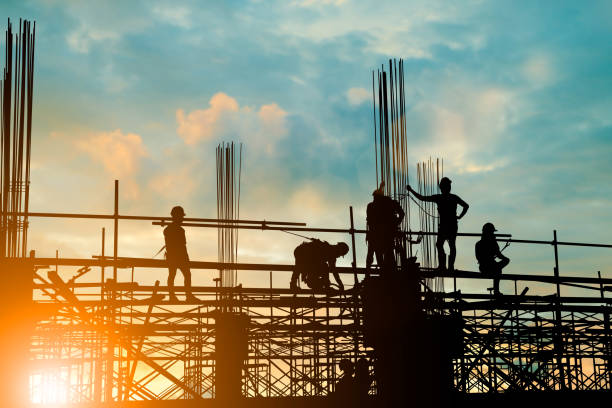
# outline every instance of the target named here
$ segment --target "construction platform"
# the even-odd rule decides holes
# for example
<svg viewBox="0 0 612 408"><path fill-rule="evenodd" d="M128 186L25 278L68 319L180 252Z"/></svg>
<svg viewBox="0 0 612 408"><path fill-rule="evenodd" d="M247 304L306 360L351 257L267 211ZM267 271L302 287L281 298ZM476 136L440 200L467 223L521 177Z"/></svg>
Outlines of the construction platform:
<svg viewBox="0 0 612 408"><path fill-rule="evenodd" d="M597 399L609 391L612 383L610 314L612 279L505 274L501 279L513 281L521 291L498 298L480 293L465 293L458 288L445 294L428 290L428 282L437 277L483 280L483 288L490 282L478 272L458 271L452 274L421 267L406 272L417 285L411 295L404 277L399 277L405 300L390 293L391 305L364 295L369 281L345 292L331 291L325 293L279 288L193 287L199 302L169 302L165 285L142 286L134 282L78 282L79 272L73 280L60 277L62 267L98 268L116 266L122 268L166 268L166 261L134 258L106 259L29 258L12 260L2 270L13 269L15 295L10 301L14 311L27 309L32 320L28 372L30 401L44 405L62 403L72 406L95 406L104 403L138 407L141 401L157 402L145 406L214 406L218 387L215 381L221 356L219 349L220 322L230 316L244 316L244 356L240 364L240 398L245 406L287 406L332 405L335 386L341 376L338 366L341 359L367 359L372 378L367 405L379 406L381 355L374 331L391 333L399 361L415 363L414 367L393 374L410 389L420 371L418 365L433 359L440 363L425 377L437 380L452 401L489 402L496 397L536 393L538 399L551 392L556 398L568 394ZM190 262L193 270L231 267L239 270L289 272L293 265L246 264L224 265L213 262ZM589 288L592 296L566 297L553 293L558 284ZM532 296L525 288L532 282L551 284L552 295ZM363 282L363 268L340 268L340 273L356 275ZM441 367L440 354L448 356L448 376ZM423 401L424 396L413 390L413 397ZM242 346L234 344L231 354ZM182 287L176 287L180 300Z"/></svg>

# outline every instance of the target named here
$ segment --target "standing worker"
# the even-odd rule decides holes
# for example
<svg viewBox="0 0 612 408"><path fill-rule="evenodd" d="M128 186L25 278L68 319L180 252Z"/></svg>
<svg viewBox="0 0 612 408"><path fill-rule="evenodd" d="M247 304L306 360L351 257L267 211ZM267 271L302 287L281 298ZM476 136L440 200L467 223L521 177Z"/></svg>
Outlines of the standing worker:
<svg viewBox="0 0 612 408"><path fill-rule="evenodd" d="M448 241L450 251L448 261L448 271L454 271L454 264L456 256L456 248L455 244L458 228L458 220L462 218L467 212L469 205L456 195L450 193L451 189L451 179L444 177L440 180L439 187L442 194L437 194L429 196L424 196L415 191L409 184L407 187L408 191L421 201L436 202L439 216L438 234L436 244L438 255L438 270L446 270L446 256L443 245L444 241ZM457 217L457 205L462 206L462 211Z"/></svg>
<svg viewBox="0 0 612 408"><path fill-rule="evenodd" d="M384 185L384 181L373 193L373 201L368 204L366 212L366 221L367 226L366 239L368 246L368 250L366 258L366 278L369 274L374 256L376 254L376 260L379 267L384 269L395 266L394 242L399 230L398 228L402 221L405 214L402 208L398 202L385 195L383 191Z"/></svg>
<svg viewBox="0 0 612 408"><path fill-rule="evenodd" d="M186 241L185 232L181 225L186 213L181 206L174 206L171 211L172 221L163 231L164 235L166 252L166 257L168 264L169 273L167 282L169 294L169 299L172 303L178 301L174 291L174 282L177 270L180 269L183 275L187 302L199 302L199 299L192 294L191 289L191 274L189 266L189 259L186 247Z"/></svg>
<svg viewBox="0 0 612 408"><path fill-rule="evenodd" d="M500 296L499 285L500 278L503 268L509 264L510 259L503 255L501 252L495 236L494 232L497 231L492 223L489 222L483 225L481 239L475 245L475 254L479 264L480 271L484 274L492 276L494 283L494 296ZM496 257L500 259L500 261L496 261Z"/></svg>
<svg viewBox="0 0 612 408"><path fill-rule="evenodd" d="M290 288L294 290L297 289L298 277L301 276L302 280L312 289L317 291L330 290L330 285L329 274L332 273L341 291L345 290L343 284L335 267L336 259L347 254L349 250L348 245L342 241L333 246L327 242L316 239L313 239L309 242L304 242L294 249L295 267L291 279Z"/></svg>

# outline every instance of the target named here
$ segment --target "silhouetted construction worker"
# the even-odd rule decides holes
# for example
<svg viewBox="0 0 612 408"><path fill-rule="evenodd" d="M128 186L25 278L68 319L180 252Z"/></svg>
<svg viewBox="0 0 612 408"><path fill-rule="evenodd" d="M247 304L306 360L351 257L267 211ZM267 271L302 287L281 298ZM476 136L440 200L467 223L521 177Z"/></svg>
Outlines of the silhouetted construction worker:
<svg viewBox="0 0 612 408"><path fill-rule="evenodd" d="M479 268L482 273L492 276L494 283L494 293L496 296L501 295L499 288L499 283L502 269L509 264L510 259L503 255L501 252L495 236L494 232L497 231L492 223L489 222L483 225L481 239L475 245L475 254L479 264ZM500 259L500 261L496 261L496 257Z"/></svg>
<svg viewBox="0 0 612 408"><path fill-rule="evenodd" d="M200 301L191 293L191 274L189 266L189 259L186 247L185 231L181 226L185 213L181 206L174 206L171 211L172 221L163 231L164 235L166 252L166 257L168 264L169 274L167 283L169 294L169 300L174 302L178 301L174 291L174 282L177 270L180 269L184 277L184 283L186 295L186 301Z"/></svg>
<svg viewBox="0 0 612 408"><path fill-rule="evenodd" d="M366 401L368 397L370 388L372 383L373 379L369 372L369 361L362 357L356 362L355 367L354 381L355 389L355 394L358 401L362 403Z"/></svg>
<svg viewBox="0 0 612 408"><path fill-rule="evenodd" d="M469 205L456 195L450 193L451 189L451 180L444 176L440 181L439 186L442 194L437 194L429 196L423 196L407 185L407 189L417 198L422 201L432 202L436 203L439 216L438 232L436 246L438 253L438 269L442 270L446 269L446 256L443 245L444 241L448 241L450 250L448 262L448 271L454 271L454 264L456 256L456 248L455 244L458 227L457 221L465 215L469 207ZM462 206L462 211L457 217L457 205Z"/></svg>
<svg viewBox="0 0 612 408"><path fill-rule="evenodd" d="M373 201L368 204L366 212L367 226L366 240L368 244L368 250L366 258L366 276L368 276L375 254L378 266L384 269L395 265L394 248L394 242L399 230L397 230L405 215L403 210L399 203L384 194L383 190L384 186L384 182L372 193Z"/></svg>
<svg viewBox="0 0 612 408"><path fill-rule="evenodd" d="M336 259L347 254L349 249L348 245L344 242L340 242L335 245L317 239L313 239L309 242L304 242L294 249L295 266L290 285L291 289L297 289L297 283L298 275L311 289L319 291L330 289L329 273L332 273L340 289L344 290L343 284L335 267Z"/></svg>
<svg viewBox="0 0 612 408"><path fill-rule="evenodd" d="M354 396L354 381L353 376L354 370L354 366L349 359L342 359L339 363L339 367L343 374L341 378L337 382L335 388L335 396L339 402L344 403L351 400Z"/></svg>

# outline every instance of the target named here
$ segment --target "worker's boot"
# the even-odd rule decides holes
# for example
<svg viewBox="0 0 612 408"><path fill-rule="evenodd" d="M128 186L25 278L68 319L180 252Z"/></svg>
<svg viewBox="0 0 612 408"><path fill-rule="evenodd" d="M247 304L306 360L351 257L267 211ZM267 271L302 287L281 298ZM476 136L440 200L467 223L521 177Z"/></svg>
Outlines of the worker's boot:
<svg viewBox="0 0 612 408"><path fill-rule="evenodd" d="M186 292L186 302L191 303L199 303L200 301L200 299L195 296L190 292Z"/></svg>
<svg viewBox="0 0 612 408"><path fill-rule="evenodd" d="M170 293L169 294L168 298L169 302L174 303L178 302L179 301L175 294L173 290L172 290L168 292Z"/></svg>

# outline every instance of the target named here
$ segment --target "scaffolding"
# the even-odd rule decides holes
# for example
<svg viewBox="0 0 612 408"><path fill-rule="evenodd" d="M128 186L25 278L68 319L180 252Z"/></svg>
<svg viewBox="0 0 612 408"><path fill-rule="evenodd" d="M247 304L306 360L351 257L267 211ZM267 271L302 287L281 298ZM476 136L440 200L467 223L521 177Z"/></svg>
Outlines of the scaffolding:
<svg viewBox="0 0 612 408"><path fill-rule="evenodd" d="M241 398L321 397L330 396L340 375L337 363L345 358L353 362L365 357L376 379L376 351L364 338L364 303L358 286L348 292L320 293L301 289L296 292L273 285L273 274L292 272L293 265L252 264L191 261L191 270L232 269L269 276L269 288L220 287L194 287L193 292L201 301L193 304L168 302L163 299L168 287L158 285L144 286L132 280L123 282L112 279L83 282L76 280L104 267L127 270L167 268L165 260L119 257L115 255L85 259L51 258L22 258L18 260L34 271L33 297L38 316L31 340L30 399L36 403L95 403L115 401L215 398L216 337L220 310L230 310L248 317L246 331L248 348L242 369ZM467 395L475 393L502 394L511 391L611 390L611 361L610 298L605 296L612 288L612 278L595 277L503 274L502 280L514 282L515 293L500 300L489 294L465 293L456 280L490 280L480 273L467 271L444 272L422 267L415 272L419 283L417 309L428 316L458 317L460 330L443 346L452 350L452 392ZM352 236L366 232L352 228L307 228L296 222L297 226L263 226L263 230L281 228L300 231L343 232ZM553 241L511 240L516 243L553 245L555 251L559 245L593 246L607 248L612 246L557 241ZM525 288L531 281L550 285L553 294L545 296L530 295ZM449 279L454 282L452 292L434 291L426 285L434 278ZM585 297L560 296L560 287L577 287L585 290ZM122 216L114 213L115 220L130 219L163 222L163 217ZM337 268L341 274L361 276L365 269L353 266ZM223 223L191 222L195 225L224 228ZM29 213L31 219L37 216L62 217L66 214ZM73 270L74 279L63 280L61 270ZM403 341L402 327L396 327L398 342ZM378 385L373 381L371 395L376 398ZM411 313L415 311L399 309L388 313ZM109 218L105 215L81 215L85 217ZM558 268L558 259L555 255L555 272Z"/></svg>

